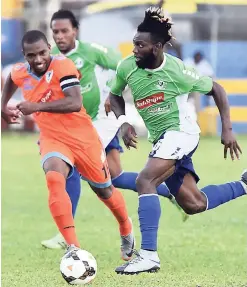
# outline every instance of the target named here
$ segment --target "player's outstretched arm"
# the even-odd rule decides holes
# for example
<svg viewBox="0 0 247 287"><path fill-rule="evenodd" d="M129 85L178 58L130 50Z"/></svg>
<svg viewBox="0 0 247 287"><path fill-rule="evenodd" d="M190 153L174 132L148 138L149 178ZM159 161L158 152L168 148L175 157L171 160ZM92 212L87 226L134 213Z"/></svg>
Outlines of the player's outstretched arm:
<svg viewBox="0 0 247 287"><path fill-rule="evenodd" d="M13 81L11 77L11 74L9 74L4 85L2 93L1 104L1 116L7 123L12 124L19 123L20 111L17 109L13 107L9 107L7 106L9 101L17 89L18 87Z"/></svg>
<svg viewBox="0 0 247 287"><path fill-rule="evenodd" d="M233 161L234 159L234 153L239 160L239 152L242 153L241 149L237 142L235 137L232 131L232 126L230 118L230 109L227 96L225 91L223 87L217 83L213 81L213 86L211 91L207 94L213 96L215 103L217 106L220 114L222 125L222 130L221 141L224 146L224 157L226 160L227 156L227 150L230 149L230 154Z"/></svg>

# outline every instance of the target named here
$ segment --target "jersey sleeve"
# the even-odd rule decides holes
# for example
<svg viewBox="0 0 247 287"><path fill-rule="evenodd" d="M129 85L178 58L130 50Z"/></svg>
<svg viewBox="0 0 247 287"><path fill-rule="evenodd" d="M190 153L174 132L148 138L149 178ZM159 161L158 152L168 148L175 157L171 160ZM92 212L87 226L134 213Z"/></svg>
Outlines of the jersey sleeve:
<svg viewBox="0 0 247 287"><path fill-rule="evenodd" d="M122 65L122 62L120 62L117 68L115 77L112 81L111 86L111 93L115 95L120 96L122 95L122 93L127 85L127 81L126 81L124 73L124 69Z"/></svg>
<svg viewBox="0 0 247 287"><path fill-rule="evenodd" d="M23 63L18 63L14 65L11 70L10 75L11 73L11 78L15 85L21 88L22 86L23 80L23 76L22 78L23 71L25 68L25 64Z"/></svg>
<svg viewBox="0 0 247 287"><path fill-rule="evenodd" d="M94 55L95 63L100 66L106 69L115 70L116 70L118 64L121 59L121 54L114 50L100 45L95 43L92 43L91 46L91 50Z"/></svg>
<svg viewBox="0 0 247 287"><path fill-rule="evenodd" d="M80 86L79 78L79 74L73 61L67 58L64 58L60 60L57 60L56 71L56 75L59 81L60 85L60 86L63 91L71 87L78 86Z"/></svg>
<svg viewBox="0 0 247 287"><path fill-rule="evenodd" d="M185 94L191 92L198 92L202 94L206 94L212 90L213 84L213 80L211 77L205 76L200 75L194 68L190 67L188 67L183 64L182 69L180 69L179 74L179 78L177 82L178 86L179 89L181 94Z"/></svg>

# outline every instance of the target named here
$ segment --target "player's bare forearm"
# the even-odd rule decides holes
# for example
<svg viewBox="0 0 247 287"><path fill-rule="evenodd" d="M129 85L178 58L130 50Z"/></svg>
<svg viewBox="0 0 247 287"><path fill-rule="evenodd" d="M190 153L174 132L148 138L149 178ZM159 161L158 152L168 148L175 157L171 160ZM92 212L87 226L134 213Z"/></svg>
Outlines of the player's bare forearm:
<svg viewBox="0 0 247 287"><path fill-rule="evenodd" d="M117 96L111 93L110 92L109 96L111 107L111 109L114 113L117 119L118 118L122 115L125 115L125 102L123 97Z"/></svg>
<svg viewBox="0 0 247 287"><path fill-rule="evenodd" d="M4 109L7 105L9 101L18 87L16 86L11 77L11 74L9 74L4 85L2 93L1 104L2 109Z"/></svg>
<svg viewBox="0 0 247 287"><path fill-rule="evenodd" d="M39 112L60 113L67 113L78 112L81 110L82 104L82 97L81 95L79 86L74 86L64 91L65 98L58 100L53 101L51 102L47 102L43 103L43 102L38 103L38 110Z"/></svg>
<svg viewBox="0 0 247 287"><path fill-rule="evenodd" d="M81 110L82 104L82 98L80 97L79 99L75 99L71 97L67 97L65 98L60 100L56 100L51 102L42 103L38 103L37 107L37 111L39 112L58 113L67 113L78 112Z"/></svg>
<svg viewBox="0 0 247 287"><path fill-rule="evenodd" d="M213 87L210 93L207 94L213 96L215 103L218 108L220 115L222 123L222 129L232 129L232 126L230 118L230 109L228 99L225 91L223 87L217 83L215 82L213 82Z"/></svg>

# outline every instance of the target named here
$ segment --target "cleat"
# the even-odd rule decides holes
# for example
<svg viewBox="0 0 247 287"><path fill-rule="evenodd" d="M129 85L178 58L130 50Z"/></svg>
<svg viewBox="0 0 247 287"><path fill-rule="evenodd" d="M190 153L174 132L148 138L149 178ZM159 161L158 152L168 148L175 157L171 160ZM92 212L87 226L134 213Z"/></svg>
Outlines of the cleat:
<svg viewBox="0 0 247 287"><path fill-rule="evenodd" d="M156 251L151 251L141 250L139 254L137 251L132 252L137 256L128 262L116 268L115 271L117 274L124 275L133 275L145 272L146 273L155 273L159 271L160 267L160 261L158 255Z"/></svg>
<svg viewBox="0 0 247 287"><path fill-rule="evenodd" d="M182 221L184 222L188 220L189 219L189 215L185 213L183 209L180 207L175 198L171 193L170 196L168 198L172 204L176 207L181 214L182 216Z"/></svg>
<svg viewBox="0 0 247 287"><path fill-rule="evenodd" d="M241 173L241 177L240 181L243 186L243 189L244 187L246 194L247 192L247 170L244 170L242 174Z"/></svg>
<svg viewBox="0 0 247 287"><path fill-rule="evenodd" d="M45 240L41 242L41 245L46 248L53 249L65 249L67 246L67 244L62 235L60 233L58 234L54 237L48 240Z"/></svg>
<svg viewBox="0 0 247 287"><path fill-rule="evenodd" d="M129 217L130 224L131 222L132 229L130 234L126 236L121 236L121 256L124 261L129 261L132 257L135 245L135 239L133 230L133 226L132 221Z"/></svg>
<svg viewBox="0 0 247 287"><path fill-rule="evenodd" d="M62 258L63 260L63 258L67 258L71 256L72 255L73 257L73 253L74 253L79 250L81 249L77 247L73 244L71 245L67 245L67 248Z"/></svg>

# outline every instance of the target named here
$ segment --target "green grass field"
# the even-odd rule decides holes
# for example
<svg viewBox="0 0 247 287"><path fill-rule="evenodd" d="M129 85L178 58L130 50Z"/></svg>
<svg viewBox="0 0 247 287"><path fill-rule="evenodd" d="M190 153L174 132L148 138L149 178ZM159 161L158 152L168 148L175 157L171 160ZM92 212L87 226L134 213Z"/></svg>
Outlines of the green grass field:
<svg viewBox="0 0 247 287"><path fill-rule="evenodd" d="M161 198L162 212L159 234L159 253L162 264L160 272L156 274L148 274L133 276L124 276L116 275L114 271L115 267L122 263L119 256L119 238L117 224L110 213L87 186L84 182L83 189L76 219L77 232L83 248L89 251L96 257L98 264L98 274L92 286L111 287L118 286L173 287L238 287L247 286L246 249L246 198L241 198L209 212L191 217L186 223L182 223L179 212L165 199ZM40 246L40 241L56 234L56 228L50 215L47 203L47 192L43 173L40 167L38 149L36 145L37 135L33 136L2 135L2 287L11 287L15 286L50 287L68 286L60 275L59 266L62 251L45 250ZM240 137L239 141L244 153L240 161L223 161L223 148L218 138L212 139L202 139L200 146L194 158L196 169L201 178L200 186L215 183L222 183L234 180L238 180L243 169L247 167L247 151L246 147L247 137ZM140 171L146 161L150 146L146 141L140 141L138 150L126 151L122 158L124 169L131 171ZM134 222L137 240L139 248L140 238L137 211L137 195L130 191L123 191L128 206L129 212Z"/></svg>

